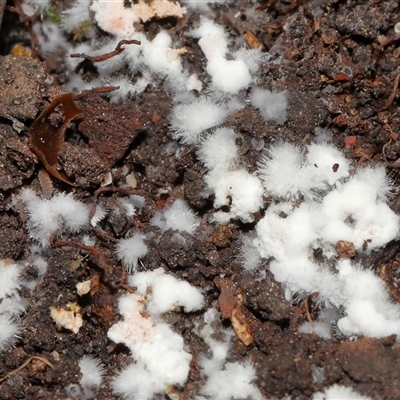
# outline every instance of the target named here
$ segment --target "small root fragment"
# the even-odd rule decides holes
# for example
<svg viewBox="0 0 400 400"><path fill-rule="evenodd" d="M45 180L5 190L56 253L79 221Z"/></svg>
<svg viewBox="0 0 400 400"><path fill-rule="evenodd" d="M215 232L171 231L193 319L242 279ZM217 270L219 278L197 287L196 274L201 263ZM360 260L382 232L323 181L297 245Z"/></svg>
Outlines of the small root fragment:
<svg viewBox="0 0 400 400"><path fill-rule="evenodd" d="M381 111L386 110L388 110L391 106L392 105L396 95L397 90L399 85L400 79L400 72L399 72L396 77L394 81L393 87L390 95L384 106Z"/></svg>
<svg viewBox="0 0 400 400"><path fill-rule="evenodd" d="M30 356L25 362L15 369L9 372L1 378L0 379L0 383L6 380L13 375L18 372L25 368L30 362L34 360L38 360L44 363L54 370L55 368L54 363L53 365L50 361L43 357L37 356Z"/></svg>
<svg viewBox="0 0 400 400"><path fill-rule="evenodd" d="M310 305L311 301L309 296L304 302L304 305L307 319L312 329L312 334L313 334L317 333L315 331L314 321L311 315L310 310Z"/></svg>
<svg viewBox="0 0 400 400"><path fill-rule="evenodd" d="M108 264L107 260L105 256L99 248L95 247L87 246L82 243L71 240L64 241L60 240L56 240L56 235L52 235L54 236L50 240L51 244L53 248L70 247L78 248L87 252L93 257L95 261L97 266L104 270L108 274L112 275L115 269L112 265Z"/></svg>
<svg viewBox="0 0 400 400"><path fill-rule="evenodd" d="M142 42L132 39L134 40L120 40L114 50L110 52L99 55L93 56L88 55L84 53L76 53L70 54L70 58L84 58L76 67L74 72L76 73L90 65L92 65L97 62L105 61L123 52L124 48L121 46L132 44L140 45Z"/></svg>

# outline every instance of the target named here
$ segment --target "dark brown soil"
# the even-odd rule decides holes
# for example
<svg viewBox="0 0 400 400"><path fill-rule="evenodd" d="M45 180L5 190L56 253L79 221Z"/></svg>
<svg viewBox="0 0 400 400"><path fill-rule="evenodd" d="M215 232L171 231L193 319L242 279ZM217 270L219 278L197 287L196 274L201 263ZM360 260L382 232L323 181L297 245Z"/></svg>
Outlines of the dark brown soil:
<svg viewBox="0 0 400 400"><path fill-rule="evenodd" d="M110 105L106 95L89 92L76 101L83 112L67 130L66 142L59 154L59 163L76 188L53 179L54 191L72 191L77 198L91 205L105 173L110 173L116 187L125 185L126 172L133 172L137 182L137 190L147 201L136 219L130 221L116 212L94 234L98 238L92 253L73 247L48 248L44 254L49 269L32 293L22 292L30 304L21 321L23 328L14 346L0 355L0 378L18 367L31 356L42 356L55 365L54 371L43 363L32 363L0 383L0 399L67 399L67 386L79 383L80 373L77 360L88 354L100 359L106 370L106 378L95 399L114 399L108 381L129 362L129 350L123 346L110 343L106 332L119 318L116 306L118 297L128 289L120 283L122 268L113 253L114 241L133 229L151 232L148 222L154 213L177 198L185 198L203 219L197 236L186 235L186 246L178 246L167 231L160 241L148 243L150 250L138 268L151 270L160 267L200 288L206 299L206 309L220 298L221 312L230 300L244 299L236 304L254 341L247 346L234 336L228 361L253 360L257 373L256 385L266 398L308 399L315 392L335 383L351 386L361 394L377 399L400 399L400 345L395 337L380 339L365 338L349 341L336 337L326 341L317 336L298 333L298 326L307 321L305 305L287 303L282 289L268 270L267 260L260 268L267 274L259 280L259 274L246 272L240 264L240 234L252 228L234 221L225 227L209 224L206 219L212 212L212 199L202 198L204 167L196 158L195 148L181 147L179 159L175 150L166 155L165 146L180 147L169 134L169 116L172 103L160 80L139 96L118 105ZM278 0L261 2L253 18L237 18L237 14L253 5L244 0L213 8L213 19L227 26L238 40L251 30L265 51L282 54L263 64L258 85L271 90L288 90L290 119L282 126L266 124L250 106L232 116L226 124L242 134L241 154L249 170L254 170L259 155L250 144L251 139L264 140L267 145L281 139L304 145L311 143L317 126L331 129L333 143L359 164L384 163L394 184L390 206L400 212L398 169L400 165L400 102L398 85L400 70L399 35L394 33L394 25L399 22L400 8L397 1ZM29 126L52 98L61 93L59 86L65 79L61 66L34 58L9 55L13 43L30 44L28 27L6 9L0 37L0 161L0 259L9 258L17 262L28 260L31 252L25 214L14 203L21 188L31 188L39 194L42 190L38 177L40 163L28 146ZM400 301L398 289L398 243L394 242L361 261L381 273L395 302ZM207 345L192 331L204 312L189 314L179 313L169 317L174 330L183 336L187 350L194 355L207 353ZM62 306L70 302L79 304L85 322L77 334L56 329L48 308ZM199 20L191 15L183 28L175 20L163 22L191 48L192 56L185 60L193 71L200 70L201 51L183 34ZM193 399L204 382L195 358L187 385L175 392L178 400ZM111 210L125 194L116 190L101 194ZM76 283L92 280L92 292L82 297L76 294ZM27 263L23 273L27 280L37 275L37 266ZM312 380L316 367L325 369L322 381ZM344 147L351 135L358 139L353 146ZM317 312L310 300L311 316L316 318ZM157 32L159 26L153 23L147 30ZM226 310L225 327L231 324Z"/></svg>

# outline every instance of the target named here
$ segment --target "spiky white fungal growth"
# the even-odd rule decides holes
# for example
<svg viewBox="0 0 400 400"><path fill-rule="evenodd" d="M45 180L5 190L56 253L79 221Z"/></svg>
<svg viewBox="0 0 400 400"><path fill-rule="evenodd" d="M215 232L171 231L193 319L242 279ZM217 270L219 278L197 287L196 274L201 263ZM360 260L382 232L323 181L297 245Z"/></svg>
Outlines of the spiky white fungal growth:
<svg viewBox="0 0 400 400"><path fill-rule="evenodd" d="M256 212L263 206L263 189L260 181L257 177L242 169L231 171L220 170L216 168L210 172L205 177L205 181L208 187L214 194L214 207L218 209L224 206L228 206L230 211L218 211L214 213L213 220L219 223L226 223L231 219L239 219L245 222L252 222L254 218L252 214Z"/></svg>
<svg viewBox="0 0 400 400"><path fill-rule="evenodd" d="M209 373L206 383L201 392L210 399L226 400L235 399L244 399L263 400L263 397L257 387L253 385L252 381L256 379L256 373L252 364L248 362L242 364L237 362L235 363L226 363L222 369Z"/></svg>
<svg viewBox="0 0 400 400"><path fill-rule="evenodd" d="M281 125L286 122L287 118L287 108L288 104L287 97L287 93L283 92L275 93L268 90L263 89L259 88L254 88L251 93L250 98L251 104L259 110L262 117L266 122L271 121L275 121L276 123Z"/></svg>
<svg viewBox="0 0 400 400"><path fill-rule="evenodd" d="M15 340L17 335L21 329L20 324L17 323L15 318L24 311L26 305L20 298L18 291L21 286L21 281L20 276L21 268L11 260L0 260L0 341L0 351L5 350L11 346Z"/></svg>
<svg viewBox="0 0 400 400"><path fill-rule="evenodd" d="M237 155L238 147L235 142L237 136L233 130L228 128L217 128L214 133L206 137L201 143L197 155L198 153L199 158L208 169L211 170L215 168L223 168L227 170L231 169L234 165L238 157Z"/></svg>
<svg viewBox="0 0 400 400"><path fill-rule="evenodd" d="M94 358L91 356L86 355L81 358L78 363L82 374L80 381L80 385L86 388L99 388L102 382L105 372L104 368L99 360Z"/></svg>
<svg viewBox="0 0 400 400"><path fill-rule="evenodd" d="M4 314L0 314L0 327L1 325L0 334L0 351L8 349L15 341L17 336L21 329L21 328L10 315Z"/></svg>
<svg viewBox="0 0 400 400"><path fill-rule="evenodd" d="M335 384L325 389L323 392L318 392L313 394L312 400L371 400L370 396L365 396L358 393L352 388L341 385Z"/></svg>
<svg viewBox="0 0 400 400"><path fill-rule="evenodd" d="M189 207L187 203L182 199L176 199L172 204L162 211L157 211L151 221L151 224L159 227L163 232L169 229L180 232L185 232L190 234L194 234L200 223L199 219L193 211Z"/></svg>
<svg viewBox="0 0 400 400"><path fill-rule="evenodd" d="M196 144L200 142L202 132L219 125L225 120L228 115L228 108L224 105L215 103L214 101L206 97L201 97L188 104L178 104L173 107L171 118L171 129L174 133L174 138L179 139L183 144L190 145Z"/></svg>
<svg viewBox="0 0 400 400"><path fill-rule="evenodd" d="M25 204L29 215L29 219L27 223L27 227L31 238L37 241L44 247L49 245L49 241L50 235L62 228L72 233L77 233L89 227L89 216L90 210L87 205L79 201L75 200L72 194L61 193L50 199L42 199L35 195L33 191L29 189L24 189L21 194L20 197Z"/></svg>
<svg viewBox="0 0 400 400"><path fill-rule="evenodd" d="M276 198L287 199L291 199L303 196L307 199L312 199L318 195L318 193L330 187L340 180L349 176L350 165L342 153L337 150L332 146L325 144L312 144L305 150L300 149L300 147L285 142L273 146L267 151L259 165L259 175L268 194Z"/></svg>
<svg viewBox="0 0 400 400"><path fill-rule="evenodd" d="M124 262L126 268L130 271L136 270L139 259L147 254L148 248L145 242L146 235L140 233L136 233L128 238L123 239L119 239L115 249L118 259Z"/></svg>

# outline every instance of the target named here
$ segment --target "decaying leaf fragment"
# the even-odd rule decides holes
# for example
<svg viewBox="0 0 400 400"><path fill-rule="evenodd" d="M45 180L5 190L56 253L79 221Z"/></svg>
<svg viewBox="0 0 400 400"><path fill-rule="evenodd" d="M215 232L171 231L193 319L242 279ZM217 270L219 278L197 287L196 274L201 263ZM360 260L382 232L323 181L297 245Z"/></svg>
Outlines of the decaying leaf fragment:
<svg viewBox="0 0 400 400"><path fill-rule="evenodd" d="M237 291L233 282L228 279L216 278L215 281L221 292L218 302L221 313L223 318L229 318L232 324L232 326L237 336L245 346L249 346L254 340L252 333L253 320L243 305L243 295Z"/></svg>
<svg viewBox="0 0 400 400"><path fill-rule="evenodd" d="M75 105L73 93L66 93L54 98L50 105L46 107L33 123L30 129L29 136L29 146L43 164L48 172L54 177L70 185L75 186L69 179L65 173L57 169L58 154L64 141L65 131L69 123L76 117L81 114L81 110ZM48 120L58 105L62 105L62 113L64 117L64 121L59 126L55 126Z"/></svg>

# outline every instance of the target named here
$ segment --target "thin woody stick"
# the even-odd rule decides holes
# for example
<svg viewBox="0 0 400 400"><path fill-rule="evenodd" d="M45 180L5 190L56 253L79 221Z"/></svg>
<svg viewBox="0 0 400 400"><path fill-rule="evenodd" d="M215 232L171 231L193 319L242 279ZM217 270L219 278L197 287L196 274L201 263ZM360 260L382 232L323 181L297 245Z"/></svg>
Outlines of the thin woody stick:
<svg viewBox="0 0 400 400"><path fill-rule="evenodd" d="M123 40L119 41L115 49L112 51L101 55L91 56L84 53L74 53L69 56L72 58L85 58L75 67L75 73L77 73L88 64L94 64L95 62L99 62L104 61L113 57L123 52L124 48L123 45L127 45L132 44L140 45L142 42L132 39L134 40Z"/></svg>

